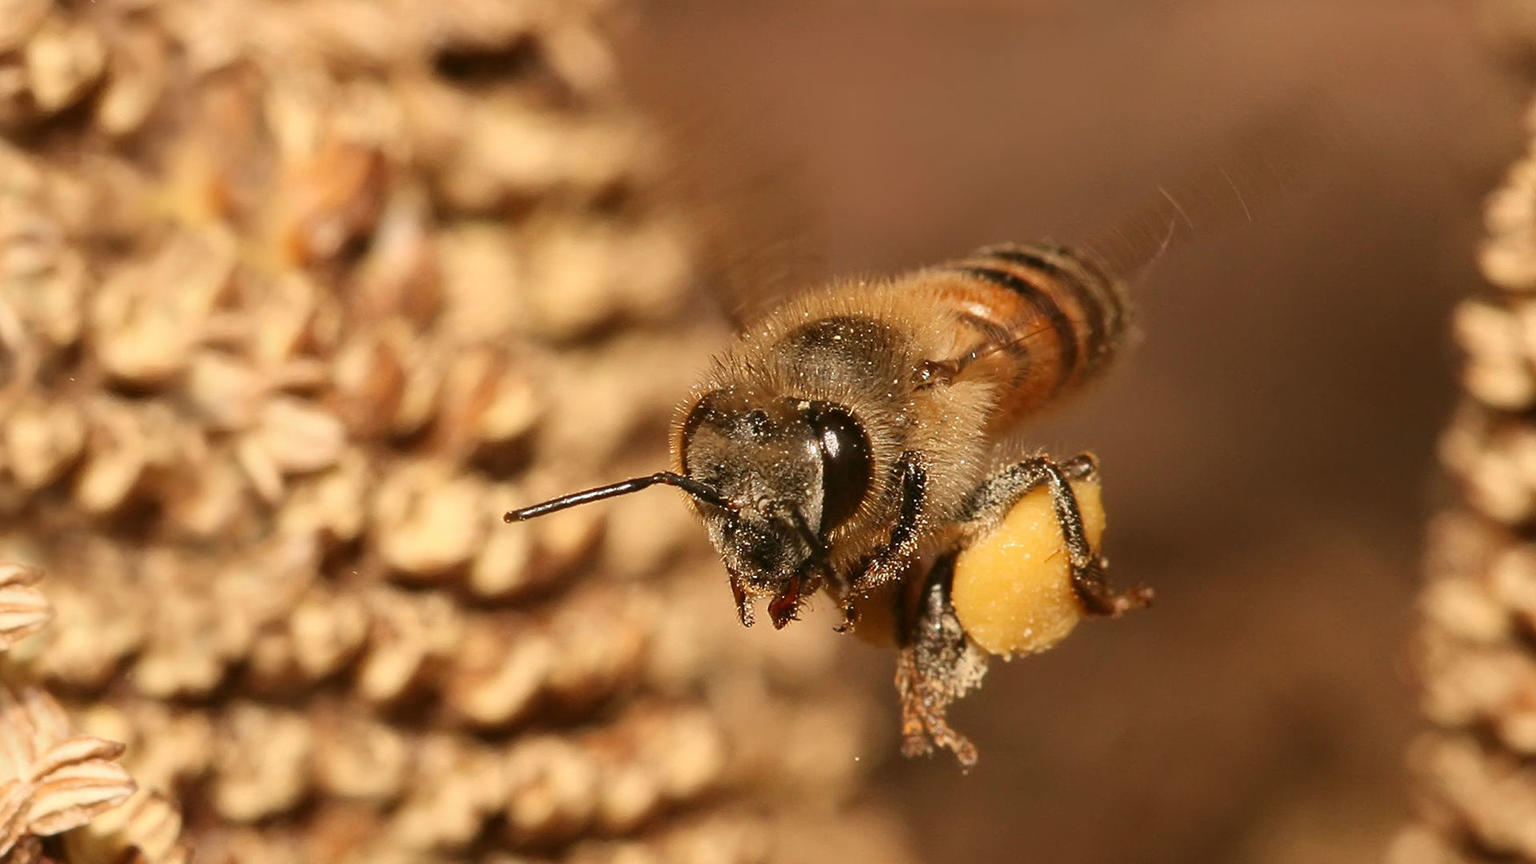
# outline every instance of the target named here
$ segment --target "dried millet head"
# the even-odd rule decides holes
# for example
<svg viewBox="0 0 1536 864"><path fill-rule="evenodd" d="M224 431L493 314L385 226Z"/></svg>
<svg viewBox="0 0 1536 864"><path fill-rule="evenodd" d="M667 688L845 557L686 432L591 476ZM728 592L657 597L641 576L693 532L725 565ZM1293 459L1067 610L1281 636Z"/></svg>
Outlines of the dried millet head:
<svg viewBox="0 0 1536 864"><path fill-rule="evenodd" d="M110 738L77 732L74 721L46 690L24 679L26 664L14 665L9 657L0 657L0 857L8 862L42 860L42 839L62 834L72 861L116 861L135 854L148 863L186 861L187 847L182 841L180 811L164 798L140 788L117 761L125 746ZM37 569L0 561L0 652L31 647L24 641L46 627L53 615L39 585L42 575Z"/></svg>
<svg viewBox="0 0 1536 864"><path fill-rule="evenodd" d="M868 707L837 680L826 633L744 638L683 506L596 507L509 529L498 518L507 508L639 463L659 463L667 415L712 343L689 311L690 250L676 220L648 192L651 141L642 121L616 97L615 67L599 28L605 3L144 1L70 5L22 0L0 20L0 128L27 146L0 143L0 555L47 566L56 618L14 660L26 675L68 694L86 729L129 745L122 759L142 788L116 817L65 847L85 861L128 831L152 861L179 861L171 827L180 803L201 857L244 861L549 860L757 861L772 855L772 826L817 817L817 838L857 837L833 818L857 791ZM0 583L0 626L36 627L30 584ZM769 744L783 727L808 743L780 756Z"/></svg>
<svg viewBox="0 0 1536 864"><path fill-rule="evenodd" d="M1417 739L1409 758L1417 777L1419 823L1399 836L1388 857L1395 864L1430 864L1485 861L1536 861L1536 706L1536 549L1531 528L1536 524L1536 372L1536 224L1536 163L1530 153L1508 173L1504 186L1489 199L1482 270L1492 290L1460 304L1453 330L1467 357L1462 379L1466 396L1441 440L1441 460L1462 491L1461 501L1431 522L1417 649L1422 711L1435 728Z"/></svg>

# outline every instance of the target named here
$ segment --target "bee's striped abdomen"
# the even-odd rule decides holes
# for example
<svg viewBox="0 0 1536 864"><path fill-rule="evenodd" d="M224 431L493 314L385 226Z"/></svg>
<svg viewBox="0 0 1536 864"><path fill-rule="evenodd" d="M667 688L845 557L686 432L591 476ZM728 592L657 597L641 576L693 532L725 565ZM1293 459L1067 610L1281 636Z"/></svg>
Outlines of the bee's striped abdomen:
<svg viewBox="0 0 1536 864"><path fill-rule="evenodd" d="M1064 247L1037 244L989 247L929 272L937 279L940 299L960 321L978 357L973 363L989 368L1002 386L994 427L1003 428L1099 371L1122 344L1127 326L1128 311L1123 285L1088 255Z"/></svg>

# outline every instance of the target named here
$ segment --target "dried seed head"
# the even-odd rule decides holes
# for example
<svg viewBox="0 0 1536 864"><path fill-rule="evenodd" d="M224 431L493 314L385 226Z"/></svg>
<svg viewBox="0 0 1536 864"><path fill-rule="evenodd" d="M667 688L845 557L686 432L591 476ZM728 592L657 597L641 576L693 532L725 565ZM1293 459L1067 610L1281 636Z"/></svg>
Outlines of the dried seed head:
<svg viewBox="0 0 1536 864"><path fill-rule="evenodd" d="M301 714L268 708L252 703L235 704L222 719L214 740L214 773L211 802L221 816L236 822L252 822L288 811L301 802L309 786L308 770L313 746L311 727Z"/></svg>
<svg viewBox="0 0 1536 864"><path fill-rule="evenodd" d="M147 28L130 27L117 35L113 42L107 68L106 85L96 105L96 123L108 135L126 136L140 129L158 103L165 89L169 74L169 48L159 34Z"/></svg>
<svg viewBox="0 0 1536 864"><path fill-rule="evenodd" d="M185 392L196 415L210 430L220 432L249 429L256 424L259 410L263 407L264 383L258 371L242 359L223 351L201 350L192 357L187 370Z"/></svg>
<svg viewBox="0 0 1536 864"><path fill-rule="evenodd" d="M503 758L496 751L463 739L445 735L432 735L416 744L418 762L415 782L410 795L395 813L390 825L390 839L409 850L454 850L464 848L475 839L492 815L506 805L507 782Z"/></svg>
<svg viewBox="0 0 1536 864"><path fill-rule="evenodd" d="M495 339L497 335L517 331L524 323L527 308L520 300L526 277L526 260L513 239L485 224L471 222L441 232L439 240L445 308L441 317L442 326L459 340L471 342ZM482 287L488 284L501 286L501 290L487 294Z"/></svg>
<svg viewBox="0 0 1536 864"><path fill-rule="evenodd" d="M317 680L338 672L357 655L368 636L369 624L367 612L354 600L324 587L316 587L306 594L288 618L288 632L292 641L294 662L309 680Z"/></svg>
<svg viewBox="0 0 1536 864"><path fill-rule="evenodd" d="M533 562L535 544L531 531L506 532L493 530L476 557L467 580L468 588L478 596L490 598L510 598L535 585ZM510 509L520 498L498 496L492 510L501 509L500 501L509 501L506 509Z"/></svg>
<svg viewBox="0 0 1536 864"><path fill-rule="evenodd" d="M278 469L286 474L308 473L328 468L338 463L346 442L346 433L341 421L328 412L306 401L285 397L272 397L262 408L257 427L253 432L255 445L263 450Z"/></svg>
<svg viewBox="0 0 1536 864"><path fill-rule="evenodd" d="M597 765L577 746L560 738L526 738L514 746L507 756L506 771L510 793L505 817L510 841L517 846L542 845L569 838L582 830L596 811L599 777Z"/></svg>
<svg viewBox="0 0 1536 864"><path fill-rule="evenodd" d="M98 290L91 305L91 343L105 372L135 387L151 387L165 384L184 367L198 341L204 337L213 306L224 295L233 272L235 249L225 233L211 232L202 236L177 235L153 257L136 265L123 267Z"/></svg>
<svg viewBox="0 0 1536 864"><path fill-rule="evenodd" d="M373 703L391 703L405 695L442 661L456 651L461 632L460 613L448 597L441 594L411 595L383 589L371 593L366 600L371 622L367 648L356 673L355 686L359 695Z"/></svg>
<svg viewBox="0 0 1536 864"><path fill-rule="evenodd" d="M1473 301L1464 302L1456 311L1455 328L1457 340L1469 354L1463 374L1463 382L1469 395L1489 406L1500 410L1517 411L1536 404L1536 367L1531 364L1536 354L1536 298L1521 302L1508 304Z"/></svg>
<svg viewBox="0 0 1536 864"><path fill-rule="evenodd" d="M94 689L104 686L117 672L123 660L143 644L147 628L147 613L143 606L143 594L128 584L126 562L97 545L87 549L87 562L93 565L93 584L88 588L60 580L50 586L49 595L59 624L45 632L47 643L39 653L36 662L39 673L46 678L84 689Z"/></svg>
<svg viewBox="0 0 1536 864"><path fill-rule="evenodd" d="M42 571L36 568L14 563L0 563L0 651L7 650L20 641L40 631L53 616L52 609L47 600L35 586L42 576Z"/></svg>
<svg viewBox="0 0 1536 864"><path fill-rule="evenodd" d="M199 456L189 456L188 463L168 485L167 518L175 532L205 540L238 535L235 525L249 515L248 485L234 454L225 449L204 452Z"/></svg>
<svg viewBox="0 0 1536 864"><path fill-rule="evenodd" d="M478 726L492 728L505 725L522 718L532 709L538 696L545 690L554 661L554 649L548 637L526 621L474 619L466 631L463 644L455 656L453 672L447 682L445 695L448 705L469 722Z"/></svg>
<svg viewBox="0 0 1536 864"><path fill-rule="evenodd" d="M55 16L45 21L27 41L24 52L28 86L35 104L43 113L55 113L75 103L101 75L105 66L106 50L94 27Z"/></svg>
<svg viewBox="0 0 1536 864"><path fill-rule="evenodd" d="M107 811L81 829L65 834L64 845L71 864L113 864L128 857L143 864L187 864L191 857L190 847L183 835L183 820L179 809L161 793L141 788L121 805Z"/></svg>
<svg viewBox="0 0 1536 864"><path fill-rule="evenodd" d="M358 142L330 139L319 145L315 153L304 161L290 163L283 185L282 211L278 217L278 232L284 247L295 262L306 265L327 261L340 253L345 246L372 228L379 218L388 176L388 164L379 149Z"/></svg>
<svg viewBox="0 0 1536 864"><path fill-rule="evenodd" d="M1481 263L1484 276L1494 285L1512 292L1536 292L1536 249L1529 239L1536 231L1536 177L1536 151L1511 168L1504 185L1490 197L1485 213L1488 232L1488 238L1482 253Z"/></svg>
<svg viewBox="0 0 1536 864"><path fill-rule="evenodd" d="M503 449L528 435L541 415L540 400L530 380L514 372L512 360L503 351L481 350L460 353L449 364L442 382L439 406L439 449L446 453L470 455L477 449L488 450Z"/></svg>
<svg viewBox="0 0 1536 864"><path fill-rule="evenodd" d="M50 0L5 0L0 6L0 52L8 53L23 45L44 20L53 4Z"/></svg>
<svg viewBox="0 0 1536 864"><path fill-rule="evenodd" d="M94 736L124 742L125 751L122 761L142 789L172 789L179 783L199 775L206 766L210 738L205 724L199 726L197 722L201 718L189 713L174 714L159 703L138 700L121 708L96 704L76 715L81 729Z"/></svg>
<svg viewBox="0 0 1536 864"><path fill-rule="evenodd" d="M421 374L419 368L407 369L407 358L416 358L420 354L414 335L408 325L401 321L387 321L374 326L360 329L345 340L333 362L333 385L342 408L341 413L354 435L368 436L397 429L405 431L418 427L426 415L413 405L413 412L424 415L411 417L402 424L399 416L407 391L408 377ZM434 399L428 398L426 402L429 407Z"/></svg>
<svg viewBox="0 0 1536 864"><path fill-rule="evenodd" d="M29 687L14 691L0 685L0 777L8 778L0 783L0 854L24 834L50 836L85 824L95 816L121 802L134 792L135 786L125 770L114 761L122 751L122 745L74 733L61 707L42 690Z"/></svg>
<svg viewBox="0 0 1536 864"><path fill-rule="evenodd" d="M1536 826L1528 816L1536 807L1536 770L1497 753L1487 751L1471 740L1425 737L1416 742L1410 758L1417 770L1434 781L1438 797L1434 804L1442 809L1445 818L1474 832L1484 846L1496 854L1527 858L1536 857Z"/></svg>
<svg viewBox="0 0 1536 864"><path fill-rule="evenodd" d="M1468 356L1462 379L1467 397L1442 436L1440 454L1445 469L1462 484L1463 501L1432 522L1427 558L1428 582L1421 595L1422 629L1417 642L1423 712L1436 728L1417 739L1409 758L1419 777L1418 824L1401 834L1390 853L1393 864L1536 859L1536 773L1531 767L1536 751L1536 596L1536 551L1528 528L1536 513L1536 438L1531 409L1536 403L1536 271L1536 195L1536 150L1511 169L1504 187L1488 199L1488 237L1480 262L1494 292L1462 302L1455 317L1455 335Z"/></svg>
<svg viewBox="0 0 1536 864"><path fill-rule="evenodd" d="M370 530L383 558L403 578L414 580L435 580L468 566L481 544L486 530L495 525L483 485L474 478L460 474L442 461L422 461L404 464L383 479L374 499Z"/></svg>
<svg viewBox="0 0 1536 864"><path fill-rule="evenodd" d="M549 7L489 0L394 4L325 0L296 4L115 0L111 7L0 0L0 123L37 127L54 110L71 120L0 146L0 510L16 517L0 533L5 552L47 565L56 620L13 648L5 666L93 703L80 717L95 737L128 742L123 764L148 790L64 847L33 844L26 832L31 789L0 783L0 835L40 860L46 847L105 864L184 860L171 794L197 789L206 803L187 824L206 860L380 864L488 860L531 849L552 860L750 861L764 856L751 807L801 812L816 794L738 744L787 723L786 695L759 688L768 667L798 695L829 687L828 656L741 647L693 555L697 538L685 512L591 508L512 531L498 515L556 482L664 457L634 449L652 438L712 339L691 339L679 226L629 202L648 168L647 133L607 92L615 70L595 23L601 1ZM0 582L0 640L37 630L42 608L34 586ZM738 713L719 704L733 685L758 686L760 698ZM670 604L671 596L696 581L709 602ZM780 777L771 800L758 801L755 775ZM59 804L50 819L73 819L94 803ZM635 702L661 691L666 705Z"/></svg>
<svg viewBox="0 0 1536 864"><path fill-rule="evenodd" d="M381 803L391 803L403 795L410 782L417 753L415 743L388 725L354 714L339 714L324 718L318 726L315 753L315 779L320 788L340 798Z"/></svg>
<svg viewBox="0 0 1536 864"><path fill-rule="evenodd" d="M370 319L400 318L417 326L426 326L436 319L444 304L437 243L431 230L428 208L430 203L421 191L408 187L397 188L381 214L378 228L367 255L361 263L352 292L357 310Z"/></svg>
<svg viewBox="0 0 1536 864"><path fill-rule="evenodd" d="M583 705L608 696L634 684L641 668L652 629L659 618L653 601L635 592L626 595L600 594L572 598L550 622L549 635L552 646L552 663L547 680L550 695L566 704Z"/></svg>

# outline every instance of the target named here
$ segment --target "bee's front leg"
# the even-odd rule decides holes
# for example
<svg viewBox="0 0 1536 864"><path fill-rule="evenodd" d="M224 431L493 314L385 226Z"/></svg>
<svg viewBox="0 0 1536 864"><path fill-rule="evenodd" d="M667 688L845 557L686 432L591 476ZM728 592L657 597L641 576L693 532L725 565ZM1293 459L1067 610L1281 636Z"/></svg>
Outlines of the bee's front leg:
<svg viewBox="0 0 1536 864"><path fill-rule="evenodd" d="M976 747L947 723L947 707L979 684L987 668L987 654L967 637L950 601L954 552L939 558L925 579L920 593L914 596L904 594L905 601L898 606L899 653L895 678L902 710L903 754L909 757L931 753L934 744L952 750L963 769L971 768L977 761Z"/></svg>
<svg viewBox="0 0 1536 864"><path fill-rule="evenodd" d="M1043 484L1048 487L1071 569L1073 590L1086 613L1093 615L1114 617L1130 610L1149 605L1153 597L1153 590L1144 586L1117 593L1108 584L1105 574L1106 560L1092 550L1086 536L1076 497L1069 485L1072 480L1098 480L1097 462L1091 454L1084 453L1060 464L1046 457L1034 457L1005 468L989 477L972 497L962 517L971 536L981 536L997 524L1022 497Z"/></svg>
<svg viewBox="0 0 1536 864"><path fill-rule="evenodd" d="M734 573L730 573L729 582L740 623L745 627L751 627L754 622L754 615L751 600L744 588L742 580Z"/></svg>
<svg viewBox="0 0 1536 864"><path fill-rule="evenodd" d="M910 564L918 548L926 504L927 474L920 458L915 453L907 452L901 457L897 465L900 488L900 500L897 517L887 540L850 581L849 593L861 595L876 587L893 581L899 577Z"/></svg>

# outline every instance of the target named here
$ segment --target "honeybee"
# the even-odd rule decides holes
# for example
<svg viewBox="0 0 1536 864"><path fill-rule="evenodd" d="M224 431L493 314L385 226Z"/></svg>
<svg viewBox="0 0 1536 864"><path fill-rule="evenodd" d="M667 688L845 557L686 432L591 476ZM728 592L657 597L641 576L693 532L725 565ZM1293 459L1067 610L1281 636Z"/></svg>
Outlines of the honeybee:
<svg viewBox="0 0 1536 864"><path fill-rule="evenodd" d="M724 562L740 622L752 626L755 600L763 598L775 629L795 619L810 596L825 591L842 611L842 628L889 634L896 643L906 753L916 755L944 745L967 767L976 761L975 748L946 722L947 706L978 682L989 652L978 643L953 599L970 554L1020 533L1008 520L1037 491L1047 495L1066 563L1061 576L1074 608L1048 629L1062 637L1078 615L1114 617L1152 601L1150 588L1116 591L1105 579L1105 560L1091 545L1076 487L1091 489L1097 504L1097 462L1087 453L1062 461L1038 455L998 465L1000 441L1019 421L1098 375L1122 347L1129 328L1129 303L1125 284L1099 256L1081 249L1037 243L988 247L955 261L885 280L841 282L794 297L745 327L680 407L671 431L672 470L567 495L505 514L509 523L663 484L683 490ZM1038 626L1039 592L999 601L1025 605L1022 628ZM1031 636L1028 651L1054 641Z"/></svg>
<svg viewBox="0 0 1536 864"><path fill-rule="evenodd" d="M1225 164L1188 176L1086 243L1070 246L1047 242L983 247L967 256L893 277L836 281L795 295L746 322L677 409L670 433L671 469L569 494L504 514L510 523L664 484L683 491L725 566L739 622L750 627L761 600L775 629L797 619L811 597L825 593L842 613L839 630L894 647L905 756L949 749L965 769L977 762L976 747L947 723L948 706L979 685L992 656L1011 657L1048 650L1086 618L1114 618L1152 604L1151 587L1111 587L1099 542L1105 527L1097 459L1087 452L1062 460L1012 450L1009 435L1025 420L1096 379L1126 347L1131 329L1130 285L1179 240L1254 218L1250 203L1300 191L1302 157L1321 145L1310 102L1281 110L1243 136Z"/></svg>

